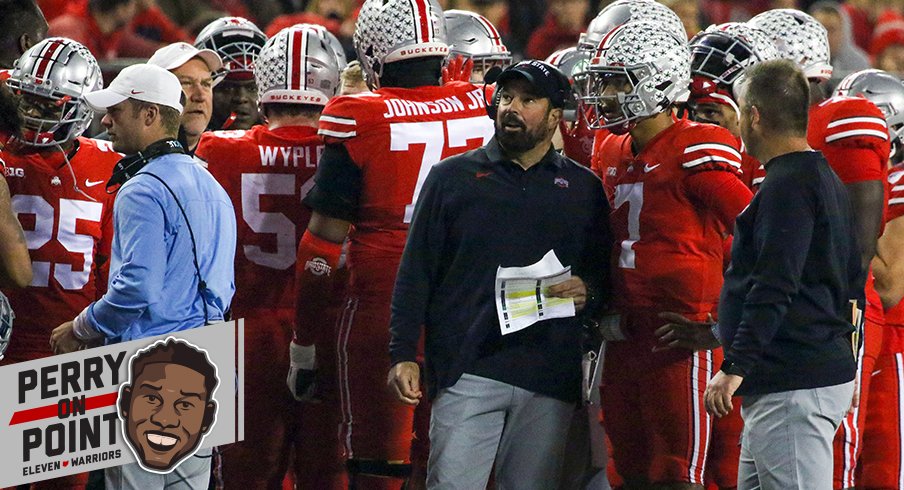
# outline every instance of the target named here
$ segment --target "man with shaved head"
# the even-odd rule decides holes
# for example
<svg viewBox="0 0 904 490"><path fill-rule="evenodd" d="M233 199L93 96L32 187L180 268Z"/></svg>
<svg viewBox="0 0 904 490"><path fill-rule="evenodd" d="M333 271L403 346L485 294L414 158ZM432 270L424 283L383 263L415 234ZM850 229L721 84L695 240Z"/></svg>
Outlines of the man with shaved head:
<svg viewBox="0 0 904 490"><path fill-rule="evenodd" d="M6 69L11 68L14 62L30 47L44 38L48 29L48 25L40 9L34 0L0 0L0 10L4 13L0 18L0 69Z"/></svg>

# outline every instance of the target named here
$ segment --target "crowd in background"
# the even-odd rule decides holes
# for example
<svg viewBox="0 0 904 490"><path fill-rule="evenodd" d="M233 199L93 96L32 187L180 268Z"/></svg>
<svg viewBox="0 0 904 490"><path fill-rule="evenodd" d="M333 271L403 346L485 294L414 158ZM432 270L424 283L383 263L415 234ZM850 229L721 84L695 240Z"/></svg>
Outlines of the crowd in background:
<svg viewBox="0 0 904 490"><path fill-rule="evenodd" d="M86 45L101 60L107 83L119 68L129 63L116 63L120 58L147 58L158 48L177 41L192 42L203 27L215 19L226 16L237 16L249 19L271 36L284 27L299 23L321 24L340 39L350 60L355 57L351 39L360 5L358 0L148 0L40 0L39 4L50 25L49 35L70 37ZM904 76L904 0L799 1L791 0L665 0L666 4L678 14L691 36L711 24L747 20L758 13L771 8L797 8L813 14L828 29L836 81L853 72L871 66ZM500 30L504 42L517 60L524 58L544 59L558 49L573 46L592 18L611 1L573 0L534 0L520 1L498 0L445 0L440 2L444 9L461 9L480 13Z"/></svg>

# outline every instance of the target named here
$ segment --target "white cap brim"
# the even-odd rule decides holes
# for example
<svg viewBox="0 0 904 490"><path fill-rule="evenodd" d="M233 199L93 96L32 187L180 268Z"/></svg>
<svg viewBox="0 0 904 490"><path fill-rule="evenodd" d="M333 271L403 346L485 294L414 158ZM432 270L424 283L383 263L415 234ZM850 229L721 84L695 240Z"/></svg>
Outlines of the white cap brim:
<svg viewBox="0 0 904 490"><path fill-rule="evenodd" d="M106 112L107 108L111 107L122 102L129 98L123 95L107 89L103 89L98 91L88 93L83 96L88 106L95 112Z"/></svg>

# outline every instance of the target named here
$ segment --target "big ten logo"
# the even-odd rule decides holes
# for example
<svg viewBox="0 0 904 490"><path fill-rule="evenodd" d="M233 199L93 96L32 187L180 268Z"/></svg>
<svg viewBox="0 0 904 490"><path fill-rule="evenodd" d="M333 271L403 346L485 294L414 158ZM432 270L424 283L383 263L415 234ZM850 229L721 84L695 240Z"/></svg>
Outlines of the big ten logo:
<svg viewBox="0 0 904 490"><path fill-rule="evenodd" d="M25 177L25 173L23 168L4 166L3 171L4 176L9 177L16 177L23 178Z"/></svg>
<svg viewBox="0 0 904 490"><path fill-rule="evenodd" d="M107 407L115 407L121 367L125 357L125 351L32 369L24 370L18 373L18 405L47 400L57 400L49 404L15 412L10 425L38 422L50 418L51 422L28 428L22 431L22 448L23 462L28 462L40 455L51 458L67 453L90 450L116 443L116 426L117 414L114 410L89 416L87 412ZM85 392L109 387L109 392L87 397Z"/></svg>

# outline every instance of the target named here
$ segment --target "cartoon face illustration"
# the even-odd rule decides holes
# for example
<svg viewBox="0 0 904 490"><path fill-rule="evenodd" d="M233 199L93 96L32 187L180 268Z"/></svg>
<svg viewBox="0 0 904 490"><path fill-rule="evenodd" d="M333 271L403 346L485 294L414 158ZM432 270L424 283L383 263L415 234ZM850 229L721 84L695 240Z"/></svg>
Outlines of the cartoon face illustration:
<svg viewBox="0 0 904 490"><path fill-rule="evenodd" d="M214 422L217 406L212 396L218 383L216 368L208 359L206 352L188 343L170 337L136 353L131 360L129 381L121 386L118 405L124 436L140 465L146 470L158 473L168 473L197 451L203 438L210 430Z"/></svg>

